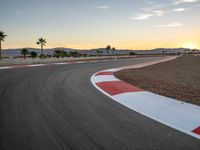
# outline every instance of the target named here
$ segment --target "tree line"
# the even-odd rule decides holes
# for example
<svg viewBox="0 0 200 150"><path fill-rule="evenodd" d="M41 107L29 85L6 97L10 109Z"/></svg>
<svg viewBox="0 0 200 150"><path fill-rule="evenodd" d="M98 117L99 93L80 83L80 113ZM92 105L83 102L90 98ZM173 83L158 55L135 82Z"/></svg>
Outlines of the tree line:
<svg viewBox="0 0 200 150"><path fill-rule="evenodd" d="M34 59L38 57L42 59L47 58L57 58L72 57L85 57L88 55L86 54L81 54L77 52L73 52L71 51L67 52L64 50L58 50L60 49L55 50L53 55L49 54L47 54L41 53L39 56L37 52L33 51L29 52L31 51L28 51L28 49L24 48L20 50L21 52L21 54L25 60L27 56L32 57L30 58Z"/></svg>
<svg viewBox="0 0 200 150"><path fill-rule="evenodd" d="M21 49L21 54L25 60L28 54L32 59L34 59L39 56L39 59L40 58L49 58L54 57L58 58L71 57L81 57L81 56L85 57L88 55L86 54L81 54L77 52L69 52L69 53L63 50L55 50L55 51L53 55L48 54L44 54L44 46L46 46L47 40L43 38L39 38L37 42L35 43L40 46L41 52L40 56L37 52L33 51L29 52L28 49L25 48ZM2 58L2 53L1 53L2 51L1 42L4 41L5 37L7 36L4 32L0 31L0 61ZM109 51L112 50L112 55L115 55L116 48L114 47L112 47L109 45L105 48L107 55L109 55ZM96 54L97 56L102 55L103 51L98 49L96 52Z"/></svg>
<svg viewBox="0 0 200 150"><path fill-rule="evenodd" d="M47 40L43 38L39 38L37 42L35 43L38 45L40 45L41 53L39 56L38 53L34 51L28 51L28 49L24 48L19 51L25 60L27 56L31 57L33 59L38 58L36 57L43 58L52 58L52 57L56 58L73 57L81 57L81 56L85 57L88 55L86 54L81 54L77 52L71 52L73 51L67 52L63 50L55 50L53 55L48 54L44 54L44 46L46 46ZM4 41L6 36L7 36L4 32L0 31L0 59L2 59L2 53L1 53L2 51L1 42Z"/></svg>

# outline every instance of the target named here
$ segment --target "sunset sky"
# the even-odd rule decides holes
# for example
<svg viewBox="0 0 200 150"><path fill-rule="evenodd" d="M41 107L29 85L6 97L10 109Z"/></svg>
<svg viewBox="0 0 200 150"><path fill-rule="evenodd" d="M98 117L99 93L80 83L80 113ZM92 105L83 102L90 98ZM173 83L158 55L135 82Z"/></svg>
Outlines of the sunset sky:
<svg viewBox="0 0 200 150"><path fill-rule="evenodd" d="M162 47L169 48L181 47L194 48L200 48L200 0L0 0L0 29L8 35L3 43L3 49L10 48L37 47L36 42L38 38L43 37L48 41L46 48L61 47L85 49L104 47L109 44L119 49L149 49Z"/></svg>

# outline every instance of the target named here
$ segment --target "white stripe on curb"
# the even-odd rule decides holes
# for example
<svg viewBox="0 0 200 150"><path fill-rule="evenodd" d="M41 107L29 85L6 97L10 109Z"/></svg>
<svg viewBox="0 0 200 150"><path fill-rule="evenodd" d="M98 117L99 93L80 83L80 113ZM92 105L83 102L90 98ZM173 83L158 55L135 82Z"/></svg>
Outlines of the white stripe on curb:
<svg viewBox="0 0 200 150"><path fill-rule="evenodd" d="M118 79L112 75L104 75L106 76L101 77L103 76L95 76L92 78L92 82L99 83L99 82L112 81L119 81L119 79Z"/></svg>
<svg viewBox="0 0 200 150"><path fill-rule="evenodd" d="M35 64L31 65L27 65L31 67L32 67L45 66L45 64Z"/></svg>
<svg viewBox="0 0 200 150"><path fill-rule="evenodd" d="M175 100L170 98L145 91L134 92L130 92L120 91L118 86L113 84L119 84L123 83L113 75L110 75L117 71L126 69L135 68L139 68L159 63L171 60L176 59L176 57L170 57L160 61L156 61L148 63L144 63L125 67L115 68L101 71L96 73L91 77L91 81L94 86L103 93L108 96L112 99L121 104L139 113L157 121L168 126L178 130L194 137L200 139L199 126L200 128L200 107L195 105ZM112 85L117 87L109 87ZM115 94L115 92L119 92L119 94ZM129 88L130 85L126 86ZM113 94L109 94L109 92L112 93ZM197 132L194 130L197 129ZM114 90L114 95L113 93Z"/></svg>
<svg viewBox="0 0 200 150"><path fill-rule="evenodd" d="M143 92L135 92L119 94L120 95L113 96L114 100L127 107L146 116L171 127L193 136L200 139L200 136L191 132L193 129L197 128L200 124L200 112L200 107L195 105L190 104L181 102L173 99L155 94L150 92L145 91Z"/></svg>
<svg viewBox="0 0 200 150"><path fill-rule="evenodd" d="M64 62L62 63L53 63L56 65L63 65L68 64L70 63Z"/></svg>
<svg viewBox="0 0 200 150"><path fill-rule="evenodd" d="M9 67L5 66L7 67L0 67L0 71L2 69L9 69L13 67Z"/></svg>

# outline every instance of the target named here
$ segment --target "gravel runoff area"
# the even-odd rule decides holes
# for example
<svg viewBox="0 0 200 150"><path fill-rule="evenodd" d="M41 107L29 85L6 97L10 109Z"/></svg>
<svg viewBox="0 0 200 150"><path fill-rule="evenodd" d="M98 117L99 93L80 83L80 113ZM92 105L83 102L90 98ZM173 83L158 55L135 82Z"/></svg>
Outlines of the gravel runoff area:
<svg viewBox="0 0 200 150"><path fill-rule="evenodd" d="M115 76L120 79L143 89L149 91L165 96L179 100L191 103L198 105L200 105L200 57L198 56L182 56L174 60L167 62L154 65L138 69L133 69L120 71L115 73Z"/></svg>

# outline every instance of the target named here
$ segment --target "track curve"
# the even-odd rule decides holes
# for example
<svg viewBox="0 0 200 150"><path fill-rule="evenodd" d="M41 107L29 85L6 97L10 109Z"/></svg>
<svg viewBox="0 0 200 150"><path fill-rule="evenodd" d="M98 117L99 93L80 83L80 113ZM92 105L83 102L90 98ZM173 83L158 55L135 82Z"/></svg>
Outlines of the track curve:
<svg viewBox="0 0 200 150"><path fill-rule="evenodd" d="M142 63L163 58L141 58L126 60L122 60L114 62L102 62L79 64L53 66L15 69L5 70L0 70L0 150L10 150L14 149L25 150L29 149L32 150L38 149L39 150L76 149L74 150L82 149L107 149L111 150L124 149L167 149L199 149L200 145L199 140L149 119L113 101L109 98L97 91L90 82L90 76L97 71L105 69L133 64Z"/></svg>

